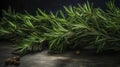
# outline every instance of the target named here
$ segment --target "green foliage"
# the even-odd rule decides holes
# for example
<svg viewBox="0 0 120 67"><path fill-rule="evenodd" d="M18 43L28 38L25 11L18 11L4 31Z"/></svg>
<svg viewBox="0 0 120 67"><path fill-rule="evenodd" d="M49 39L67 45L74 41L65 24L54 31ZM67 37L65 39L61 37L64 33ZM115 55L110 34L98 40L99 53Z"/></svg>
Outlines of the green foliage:
<svg viewBox="0 0 120 67"><path fill-rule="evenodd" d="M65 7L64 5L65 12L64 14L62 10L58 11L55 13L50 12L50 14L48 14L39 9L36 11L36 15L34 15L34 16L26 12L25 14L15 13L17 12L10 10L12 9L8 9L8 11L3 11L3 16L0 25L0 37L2 38L9 39L15 42L16 46L16 48L18 48L20 53L24 54L28 50L35 51L42 50L44 45L50 50L58 51L62 52L66 50L67 49L78 48L83 49L86 47L93 47L97 49L97 52L104 50L110 49L119 50L120 48L120 44L119 46L120 40L120 25L119 21L120 17L120 8L116 7L114 3L114 2L111 1L106 4L108 8L106 13L105 11L104 11L99 8L94 8L87 2L81 6L79 3L77 7L71 7L73 6Z"/></svg>

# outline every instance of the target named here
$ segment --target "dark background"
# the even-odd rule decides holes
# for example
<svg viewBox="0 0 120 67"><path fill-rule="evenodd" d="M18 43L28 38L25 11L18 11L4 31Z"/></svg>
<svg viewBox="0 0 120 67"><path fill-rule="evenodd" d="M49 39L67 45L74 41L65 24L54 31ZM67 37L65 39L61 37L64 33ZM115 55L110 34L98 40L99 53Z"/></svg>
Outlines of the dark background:
<svg viewBox="0 0 120 67"><path fill-rule="evenodd" d="M83 4L83 3L87 1L85 0L0 0L0 10L3 9L8 9L9 5L10 6L18 12L19 12L23 13L25 9L26 10L30 13L33 14L34 14L37 8L39 8L43 10L45 10L49 12L50 10L54 12L59 9L63 9L64 4L66 6L70 5L74 5L74 6L78 3ZM88 0L89 2L94 4L94 7L99 7L103 9L104 11L106 9L105 4L107 1L110 1L108 0ZM115 0L116 5L119 6L120 6L120 0ZM3 12L0 12L0 16L1 14Z"/></svg>

